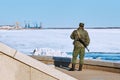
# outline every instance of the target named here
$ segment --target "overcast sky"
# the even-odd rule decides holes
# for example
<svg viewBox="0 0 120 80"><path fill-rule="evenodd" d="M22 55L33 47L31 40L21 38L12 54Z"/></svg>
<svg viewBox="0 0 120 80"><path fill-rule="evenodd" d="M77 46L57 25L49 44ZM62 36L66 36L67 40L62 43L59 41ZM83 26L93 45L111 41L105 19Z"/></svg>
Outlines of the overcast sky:
<svg viewBox="0 0 120 80"><path fill-rule="evenodd" d="M36 23L39 24L42 22L42 26L45 27L78 27L79 22L84 22L86 27L107 27L120 27L120 0L0 0L0 25L9 24L14 24L17 22L19 22L23 27L25 22L27 23L34 24Z"/></svg>

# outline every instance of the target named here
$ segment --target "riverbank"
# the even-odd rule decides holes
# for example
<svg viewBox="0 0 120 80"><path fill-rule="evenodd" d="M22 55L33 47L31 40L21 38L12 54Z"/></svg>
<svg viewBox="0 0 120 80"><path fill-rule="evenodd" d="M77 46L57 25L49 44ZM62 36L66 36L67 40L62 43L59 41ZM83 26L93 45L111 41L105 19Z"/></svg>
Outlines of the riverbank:
<svg viewBox="0 0 120 80"><path fill-rule="evenodd" d="M100 70L105 71L111 72L120 73L120 63L109 62L105 62L100 60L95 61L97 60L95 60L88 59L84 61L84 65L83 68L86 69ZM30 55L31 57L40 61L46 64L50 65L54 65L58 67L64 67L68 68L71 67L71 58L63 57L58 57L44 56L38 56ZM76 66L76 70L77 69L79 65L78 66L79 60L77 60Z"/></svg>
<svg viewBox="0 0 120 80"><path fill-rule="evenodd" d="M88 69L84 69L81 71L69 71L65 69L57 67L56 68L56 69L61 71L73 77L78 79L79 80L119 80L120 78L120 73L116 73L104 71L98 70Z"/></svg>
<svg viewBox="0 0 120 80"><path fill-rule="evenodd" d="M54 80L76 80L76 77L79 80L119 80L120 78L120 64L116 63L112 63L97 61L85 60L83 68L83 71L77 71L78 65L78 60L76 66L76 71L68 71L69 67L71 67L71 59L69 58L64 57L59 57L35 56L31 56L31 57L20 52L14 49L13 49L2 43L0 43L0 78L2 80L43 80L47 79ZM8 75L6 74L10 73L12 74ZM52 65L52 67L49 66ZM22 72L22 76L21 74ZM33 59L34 58L36 59ZM5 76L6 75L6 78Z"/></svg>
<svg viewBox="0 0 120 80"><path fill-rule="evenodd" d="M65 73L73 77L78 79L79 80L119 80L120 78L120 63L103 62L101 61L87 60L86 59L84 63L83 70L81 71L77 71L78 69L78 60L76 66L76 70L74 71L68 71L71 66L71 58L56 57L42 56L30 56L48 65L53 65L52 67Z"/></svg>

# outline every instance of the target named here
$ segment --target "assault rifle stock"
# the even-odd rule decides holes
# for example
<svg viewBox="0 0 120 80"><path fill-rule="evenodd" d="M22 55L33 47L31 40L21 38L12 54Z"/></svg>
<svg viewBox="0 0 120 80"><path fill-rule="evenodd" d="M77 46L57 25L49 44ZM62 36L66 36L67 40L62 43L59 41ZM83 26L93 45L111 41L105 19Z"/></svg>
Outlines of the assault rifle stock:
<svg viewBox="0 0 120 80"><path fill-rule="evenodd" d="M89 53L89 50L87 46L85 44L80 38L79 41L81 43L82 43Z"/></svg>

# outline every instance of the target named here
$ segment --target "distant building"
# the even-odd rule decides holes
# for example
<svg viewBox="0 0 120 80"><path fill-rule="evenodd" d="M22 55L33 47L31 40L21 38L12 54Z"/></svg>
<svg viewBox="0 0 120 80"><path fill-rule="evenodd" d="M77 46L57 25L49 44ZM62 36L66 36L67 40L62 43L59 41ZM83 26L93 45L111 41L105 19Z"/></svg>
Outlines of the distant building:
<svg viewBox="0 0 120 80"><path fill-rule="evenodd" d="M7 29L5 30L11 29L15 29L15 25L0 25L0 29Z"/></svg>
<svg viewBox="0 0 120 80"><path fill-rule="evenodd" d="M41 29L42 27L41 22L39 26L36 22L35 24L25 23L25 26L23 26L27 29Z"/></svg>
<svg viewBox="0 0 120 80"><path fill-rule="evenodd" d="M20 25L19 27L19 22L16 22L15 29L19 29Z"/></svg>

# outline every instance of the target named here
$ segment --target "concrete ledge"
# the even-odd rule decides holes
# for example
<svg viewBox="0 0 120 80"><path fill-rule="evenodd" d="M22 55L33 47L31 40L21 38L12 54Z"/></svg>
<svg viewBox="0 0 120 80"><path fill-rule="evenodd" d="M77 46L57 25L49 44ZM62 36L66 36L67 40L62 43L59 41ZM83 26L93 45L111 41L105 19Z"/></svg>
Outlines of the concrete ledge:
<svg viewBox="0 0 120 80"><path fill-rule="evenodd" d="M5 59L9 58L11 60L11 64L13 61L13 65L12 63L11 66L16 67L19 69L19 66L15 64L14 65L14 61L18 62L25 65L25 66L29 66L27 67L31 68L32 71L36 73L34 74L38 73L42 75L44 75L44 77L38 75L38 77L42 77L42 79L41 78L39 79L34 79L34 77L32 77L32 74L31 76L33 79L32 80L44 80L46 75L47 78L47 76L51 77L51 80L53 80L54 77L54 80L78 80L70 76L69 75L62 72L52 67L50 67L47 65L35 59L31 58L31 57L19 52L16 50L9 47L8 46L1 43L0 44L0 52L1 56L0 56L1 58L0 59L3 59L3 63ZM8 65L7 63L8 67L4 67L6 64L3 65L4 70L5 69L8 68L9 70L8 74L9 72L10 74L10 72L14 74L15 74L14 68L13 70L14 71L10 70L9 65L9 63ZM5 56L6 56L4 60L3 57ZM6 63L9 61L9 60L5 62ZM1 72L1 74L3 73L5 72ZM13 78L14 78L13 74L12 77ZM6 72L7 74L7 71Z"/></svg>
<svg viewBox="0 0 120 80"><path fill-rule="evenodd" d="M89 65L90 64L91 65L102 66L115 68L120 68L120 63L107 62L100 60L91 60L93 59L89 60L90 59L86 60L85 61L84 63Z"/></svg>
<svg viewBox="0 0 120 80"><path fill-rule="evenodd" d="M0 52L1 52L12 57L15 55L16 51L17 50L13 49L2 43L0 43Z"/></svg>
<svg viewBox="0 0 120 80"><path fill-rule="evenodd" d="M84 61L84 65L83 68L86 69L91 69L102 70L111 72L120 73L120 63L114 63L110 62L98 61L89 59L88 61L88 59ZM42 56L32 56L32 55L30 56L40 61L45 63L46 64L54 64L56 66L61 67L62 66L67 67L71 67L71 58L57 57ZM76 68L78 68L79 64L78 66L79 59L76 64Z"/></svg>
<svg viewBox="0 0 120 80"><path fill-rule="evenodd" d="M66 79L71 80L75 80L75 79L69 76L68 78L68 75L63 73L59 71L54 68L50 67L47 65L37 60L25 55L26 54L23 54L19 52L17 52L14 58L24 63L37 69L45 73L57 78L58 79L68 80ZM64 77L63 78L63 76L64 76Z"/></svg>

